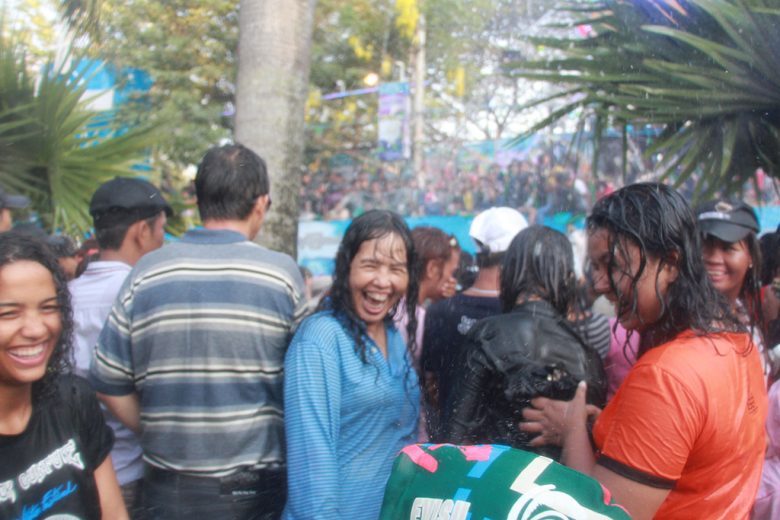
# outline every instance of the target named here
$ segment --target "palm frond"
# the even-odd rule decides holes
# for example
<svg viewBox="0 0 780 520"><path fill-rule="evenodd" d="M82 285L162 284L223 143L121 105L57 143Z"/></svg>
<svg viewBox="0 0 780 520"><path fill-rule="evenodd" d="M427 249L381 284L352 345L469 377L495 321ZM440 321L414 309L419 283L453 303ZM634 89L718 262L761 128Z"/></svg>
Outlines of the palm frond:
<svg viewBox="0 0 780 520"><path fill-rule="evenodd" d="M597 155L602 135L599 125L608 124L618 127L652 125L662 129L647 154L663 154L662 170L666 178L683 182L693 174L702 175L701 194L741 187L760 167L772 177L780 177L780 33L776 29L780 16L780 9L770 2L754 0L598 0L594 2L560 4L561 19L571 20L570 27L589 23L594 34L584 38L565 31L561 36L528 39L531 43L544 46L550 58L512 64L510 73L518 77L548 81L567 94L558 98L559 105L548 118L517 138L522 139L544 127L554 125L577 110L581 118L594 119L592 135ZM623 133L624 159L628 141ZM598 165L598 156L594 160L594 172Z"/></svg>
<svg viewBox="0 0 780 520"><path fill-rule="evenodd" d="M154 141L155 129L146 127L129 129L89 109L86 96L87 73L71 68L46 66L36 86L27 72L23 53L11 43L0 40L0 71L13 71L0 77L0 148L4 154L4 160L0 165L0 183L30 196L35 211L49 230L57 229L76 235L82 235L92 227L87 208L92 194L100 184L116 175L135 175L134 165L143 162Z"/></svg>
<svg viewBox="0 0 780 520"><path fill-rule="evenodd" d="M95 39L99 38L101 0L59 0L59 11L63 19L75 34L86 34Z"/></svg>

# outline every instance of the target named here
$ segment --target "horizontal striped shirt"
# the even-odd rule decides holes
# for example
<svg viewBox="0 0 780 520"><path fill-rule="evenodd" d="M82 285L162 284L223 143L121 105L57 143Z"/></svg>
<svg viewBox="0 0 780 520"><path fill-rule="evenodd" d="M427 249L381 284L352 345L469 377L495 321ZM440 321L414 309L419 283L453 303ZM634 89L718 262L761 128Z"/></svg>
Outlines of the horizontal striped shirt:
<svg viewBox="0 0 780 520"><path fill-rule="evenodd" d="M595 312L589 316L571 323L579 334L584 343L596 350L602 360L605 360L610 348L611 336L611 327L608 319L605 315Z"/></svg>
<svg viewBox="0 0 780 520"><path fill-rule="evenodd" d="M283 410L283 363L292 328L304 312L303 282L296 264L289 256L263 248L233 231L198 229L187 232L180 241L144 256L132 271L120 291L97 344L89 378L97 391L109 395L138 394L141 411L141 441L145 462L164 469L196 475L220 477L244 468L276 467L285 465Z"/></svg>

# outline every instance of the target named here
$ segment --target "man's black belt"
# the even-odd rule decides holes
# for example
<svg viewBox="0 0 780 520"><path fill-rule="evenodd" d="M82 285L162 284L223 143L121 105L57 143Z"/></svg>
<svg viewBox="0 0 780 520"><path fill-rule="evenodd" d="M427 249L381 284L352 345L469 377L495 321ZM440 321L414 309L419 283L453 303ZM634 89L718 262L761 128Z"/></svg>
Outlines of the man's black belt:
<svg viewBox="0 0 780 520"><path fill-rule="evenodd" d="M146 463L144 477L150 482L177 482L186 486L188 482L201 486L211 486L222 495L253 494L267 485L280 479L286 479L286 471L282 467L254 469L244 469L223 477L196 476L158 468Z"/></svg>

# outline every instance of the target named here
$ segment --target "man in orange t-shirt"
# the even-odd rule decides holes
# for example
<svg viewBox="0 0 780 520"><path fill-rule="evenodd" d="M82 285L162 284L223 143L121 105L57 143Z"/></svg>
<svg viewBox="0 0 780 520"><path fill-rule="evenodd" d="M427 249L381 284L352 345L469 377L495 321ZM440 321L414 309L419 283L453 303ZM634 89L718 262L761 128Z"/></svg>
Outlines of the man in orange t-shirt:
<svg viewBox="0 0 780 520"><path fill-rule="evenodd" d="M671 490L654 516L658 518L746 518L753 503L760 479L765 447L764 425L767 411L766 391L758 352L747 334L727 333L702 337L686 331L671 341L646 352L631 371L611 402L600 415L594 427L594 440L598 449L596 463L624 477L649 486Z"/></svg>

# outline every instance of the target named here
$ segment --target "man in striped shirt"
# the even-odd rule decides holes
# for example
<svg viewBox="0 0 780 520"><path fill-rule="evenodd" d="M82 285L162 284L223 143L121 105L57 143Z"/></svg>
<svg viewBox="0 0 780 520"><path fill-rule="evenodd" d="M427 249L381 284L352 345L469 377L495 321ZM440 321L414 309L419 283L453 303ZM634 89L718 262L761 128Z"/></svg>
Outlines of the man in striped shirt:
<svg viewBox="0 0 780 520"><path fill-rule="evenodd" d="M143 257L125 281L98 341L89 377L100 398L120 420L140 435L145 464L144 499L149 518L274 518L281 512L286 498L285 449L282 402L284 357L294 324L301 318L305 304L303 282L296 264L290 257L253 243L271 204L267 172L263 160L243 145L229 145L209 150L198 168L195 185L203 227L189 231L178 241Z"/></svg>

